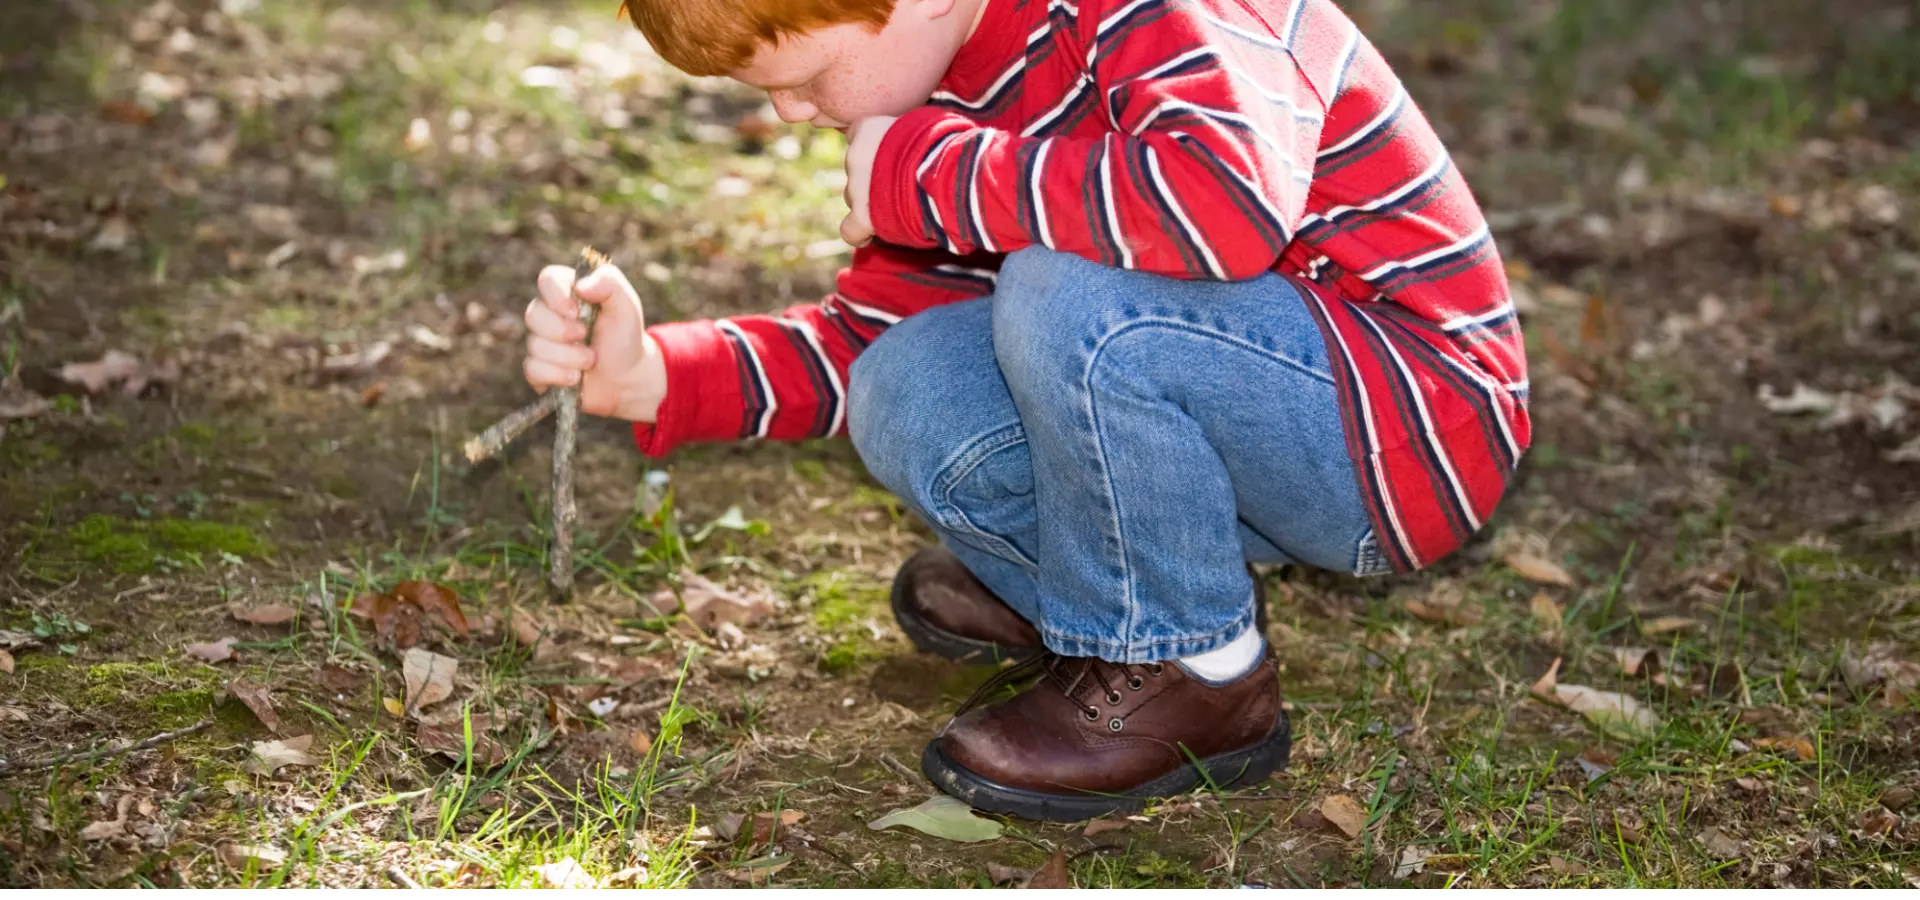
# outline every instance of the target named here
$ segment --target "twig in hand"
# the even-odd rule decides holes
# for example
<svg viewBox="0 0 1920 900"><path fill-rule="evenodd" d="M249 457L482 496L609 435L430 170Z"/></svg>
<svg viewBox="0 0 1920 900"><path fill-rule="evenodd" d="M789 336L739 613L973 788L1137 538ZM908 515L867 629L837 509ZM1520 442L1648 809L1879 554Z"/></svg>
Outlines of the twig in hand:
<svg viewBox="0 0 1920 900"><path fill-rule="evenodd" d="M552 500L552 544L550 550L549 584L554 602L564 602L571 597L573 582L572 534L577 514L573 489L573 462L577 439L579 411L578 385L556 389L556 430L553 457ZM580 298L577 289L578 281L610 261L590 246L582 249L575 268L576 275L574 297L580 321L586 326L586 341L590 346L598 308Z"/></svg>
<svg viewBox="0 0 1920 900"><path fill-rule="evenodd" d="M73 762L106 760L133 752L152 748L168 742L192 735L208 728L213 724L212 720L204 720L190 727L157 735L123 748L115 749L99 748L89 751L80 751L17 763L0 761L0 775L51 768Z"/></svg>
<svg viewBox="0 0 1920 900"><path fill-rule="evenodd" d="M542 421L556 410L560 396L559 391L550 391L529 404L508 415L480 434L470 439L464 446L464 453L469 463L476 464L496 456L521 435Z"/></svg>

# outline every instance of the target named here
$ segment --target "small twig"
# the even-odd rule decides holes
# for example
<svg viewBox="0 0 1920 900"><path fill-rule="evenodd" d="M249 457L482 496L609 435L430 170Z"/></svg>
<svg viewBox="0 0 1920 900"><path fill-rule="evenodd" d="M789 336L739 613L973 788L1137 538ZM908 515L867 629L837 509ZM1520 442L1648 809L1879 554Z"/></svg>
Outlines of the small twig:
<svg viewBox="0 0 1920 900"><path fill-rule="evenodd" d="M152 748L168 742L195 734L212 726L213 720L204 720L188 728L160 734L120 749L97 748L93 750L62 754L42 759L16 763L0 762L0 775L51 768L73 762L106 760L133 752Z"/></svg>
<svg viewBox="0 0 1920 900"><path fill-rule="evenodd" d="M422 886L403 872L396 864L386 868L384 873L387 879L397 887L410 890L423 890Z"/></svg>
<svg viewBox="0 0 1920 900"><path fill-rule="evenodd" d="M560 396L559 391L550 391L531 403L508 415L478 435L468 440L462 450L469 463L478 463L496 456L515 440L556 410Z"/></svg>
<svg viewBox="0 0 1920 900"><path fill-rule="evenodd" d="M573 529L577 516L574 494L574 458L577 441L579 413L579 386L556 388L556 430L553 457L552 498L552 544L550 550L549 584L554 602L565 602L571 598L573 583ZM584 247L576 264L573 299L576 305L579 319L585 326L587 344L591 345L598 307L586 302L579 296L577 285L580 280L610 262L607 257L590 247Z"/></svg>
<svg viewBox="0 0 1920 900"><path fill-rule="evenodd" d="M924 776L910 769L890 752L884 752L879 756L880 760L885 767L900 775L914 786L923 786L927 784Z"/></svg>

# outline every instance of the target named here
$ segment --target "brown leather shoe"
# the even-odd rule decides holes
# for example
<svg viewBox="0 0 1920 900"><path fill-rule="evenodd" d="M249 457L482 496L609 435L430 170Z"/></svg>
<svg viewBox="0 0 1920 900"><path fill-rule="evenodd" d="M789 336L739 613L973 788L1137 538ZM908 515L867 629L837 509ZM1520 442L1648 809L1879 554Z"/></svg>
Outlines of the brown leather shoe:
<svg viewBox="0 0 1920 900"><path fill-rule="evenodd" d="M957 661L980 664L1030 660L1045 651L1042 639L1033 626L979 581L956 555L943 546L937 545L917 551L899 570L892 584L891 604L897 623L919 650ZM1267 633L1268 619L1265 586L1255 573L1256 627L1263 636Z"/></svg>
<svg viewBox="0 0 1920 900"><path fill-rule="evenodd" d="M1179 795L1202 785L1224 788L1260 782L1288 764L1291 726L1283 708L1276 665L1269 654L1249 674L1221 686L1202 681L1176 664L1125 665L1048 655L997 676L975 696L986 696L1021 673L1037 671L1045 677L1018 695L995 705L962 711L929 745L922 756L922 770L937 787L981 810L1039 820L1074 821L1142 809L1151 798Z"/></svg>
<svg viewBox="0 0 1920 900"><path fill-rule="evenodd" d="M891 603L897 622L919 650L958 661L992 665L1004 660L1025 661L1045 652L1042 640L1034 627L981 583L952 552L941 545L918 550L901 568L893 582Z"/></svg>

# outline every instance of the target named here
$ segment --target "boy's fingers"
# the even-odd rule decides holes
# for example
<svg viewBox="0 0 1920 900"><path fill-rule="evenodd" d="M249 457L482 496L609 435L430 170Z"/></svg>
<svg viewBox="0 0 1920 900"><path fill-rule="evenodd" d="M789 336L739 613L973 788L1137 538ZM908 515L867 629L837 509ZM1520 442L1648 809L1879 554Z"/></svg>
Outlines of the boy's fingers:
<svg viewBox="0 0 1920 900"><path fill-rule="evenodd" d="M537 281L539 296L543 303L564 317L571 318L578 315L577 305L573 298L575 275L570 267L555 265L546 267L541 272Z"/></svg>
<svg viewBox="0 0 1920 900"><path fill-rule="evenodd" d="M601 266L580 279L576 287L581 298L593 303L602 304L617 297L629 296L635 293L622 271L616 266Z"/></svg>
<svg viewBox="0 0 1920 900"><path fill-rule="evenodd" d="M557 342L537 335L529 335L528 340L528 352L529 358L576 370L587 370L593 368L595 354L592 350L581 345Z"/></svg>
<svg viewBox="0 0 1920 900"><path fill-rule="evenodd" d="M587 330L576 318L566 317L543 302L535 301L529 305L525 318L528 329L532 333L547 339L564 343L575 343L585 340Z"/></svg>
<svg viewBox="0 0 1920 900"><path fill-rule="evenodd" d="M527 381L537 389L572 386L581 380L582 372L576 369L569 369L534 358L527 358L523 364L523 372Z"/></svg>

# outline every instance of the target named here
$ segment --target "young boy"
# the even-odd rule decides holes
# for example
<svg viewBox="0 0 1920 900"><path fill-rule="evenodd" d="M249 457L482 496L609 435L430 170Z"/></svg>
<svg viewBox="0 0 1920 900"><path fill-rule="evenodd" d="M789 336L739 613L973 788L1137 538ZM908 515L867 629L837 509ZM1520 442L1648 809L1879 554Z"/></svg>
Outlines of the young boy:
<svg viewBox="0 0 1920 900"><path fill-rule="evenodd" d="M695 75L724 74L766 91L783 120L848 129L849 214L840 231L859 250L825 302L772 315L643 327L640 300L619 271L605 268L577 284L581 298L604 306L592 348L584 347L564 266L541 273L524 374L537 389L580 383L586 412L634 420L641 450L657 456L686 441L850 435L872 474L920 512L944 542L909 559L894 584L899 624L922 649L956 658L1025 659L1035 682L1006 701L964 711L928 745L922 765L936 785L986 811L1068 821L1135 807L1200 784L1199 761L1216 785L1255 783L1286 763L1291 737L1247 562L1294 562L1363 575L1420 569L1456 549L1488 519L1530 437L1524 350L1499 259L1474 198L1430 127L1379 54L1330 0L626 0L630 17L668 61Z"/></svg>

